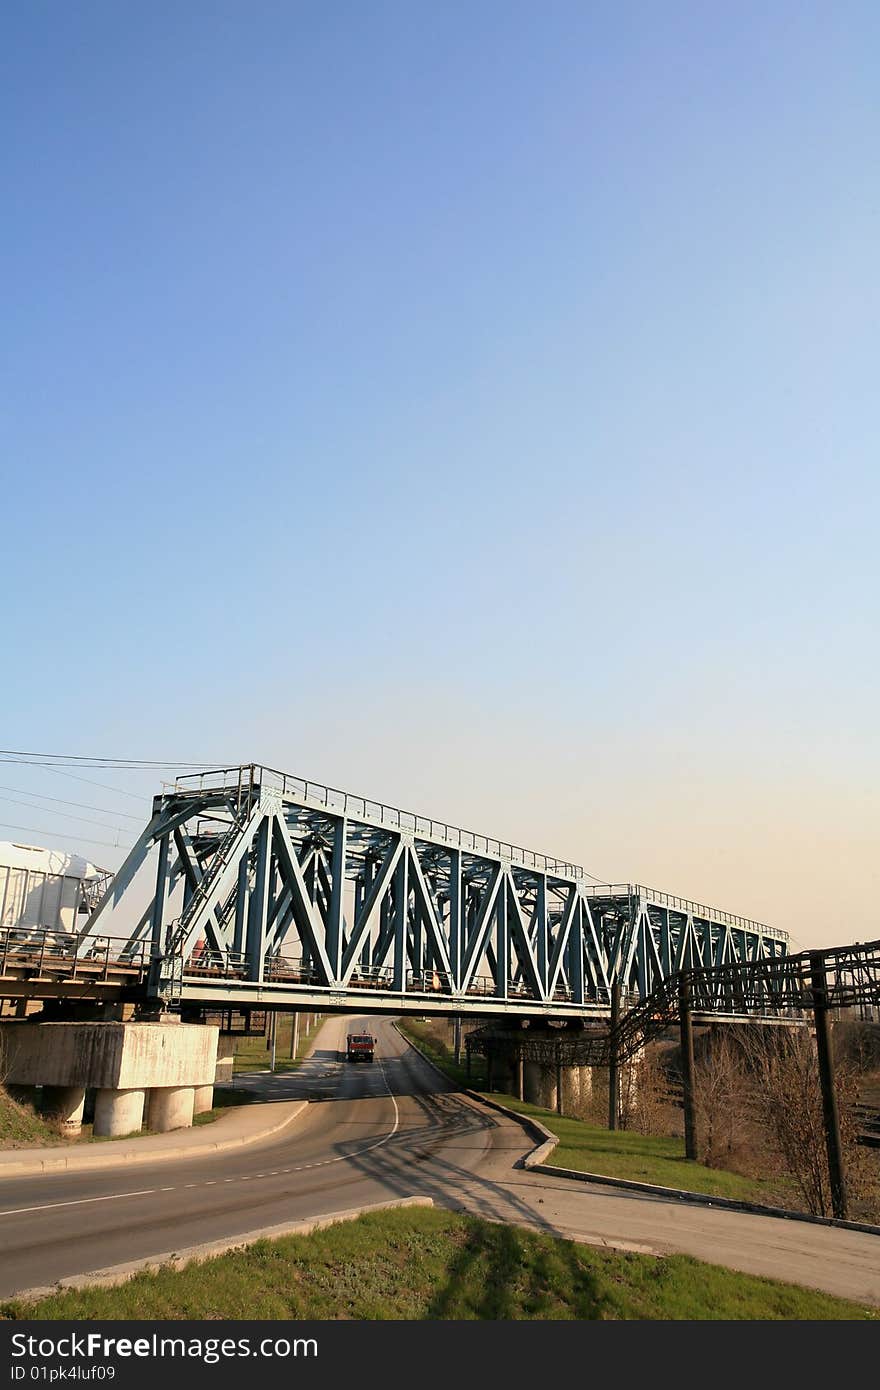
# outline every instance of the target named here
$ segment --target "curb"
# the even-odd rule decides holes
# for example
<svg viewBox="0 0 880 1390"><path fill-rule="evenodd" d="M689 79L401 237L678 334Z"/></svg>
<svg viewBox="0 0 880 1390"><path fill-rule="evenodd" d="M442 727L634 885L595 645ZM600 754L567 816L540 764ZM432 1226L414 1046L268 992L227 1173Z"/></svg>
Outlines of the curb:
<svg viewBox="0 0 880 1390"><path fill-rule="evenodd" d="M261 1228L238 1236L192 1246L183 1249L60 1279L55 1285L30 1288L7 1296L3 1301L21 1300L33 1303L62 1292L99 1287L115 1287L127 1282L141 1272L157 1272L164 1269L181 1270L192 1263L199 1263L223 1254L249 1246L261 1240L272 1240L291 1235L308 1235L318 1230L374 1212L402 1208L435 1206L432 1198L415 1196L356 1207L312 1218Z"/></svg>
<svg viewBox="0 0 880 1390"><path fill-rule="evenodd" d="M798 1211L686 1190L666 1187L559 1167L546 1163L536 1150L523 1164L531 1170L547 1175L600 1185L613 1187L684 1203L801 1222L880 1236L880 1225L818 1216Z"/></svg>
<svg viewBox="0 0 880 1390"><path fill-rule="evenodd" d="M0 1183L4 1178L55 1172L91 1171L118 1166L185 1158L195 1158L245 1146L268 1138L282 1130L296 1119L308 1105L308 1101L281 1102L289 1112L282 1118L255 1133L223 1139L206 1139L201 1143L179 1144L173 1147L149 1151L111 1146L111 1152L89 1153L72 1153L61 1156L0 1163ZM144 1136L137 1144L148 1144L155 1136ZM191 1134L193 1129L187 1128L180 1133ZM253 1113L252 1107L244 1107Z"/></svg>
<svg viewBox="0 0 880 1390"><path fill-rule="evenodd" d="M740 1200L570 1169L549 1164L547 1160L559 1143L558 1137L533 1117L523 1115L470 1089L465 1089L464 1094L518 1122L539 1143L533 1151L516 1162L515 1166L544 1175L630 1191L647 1196L655 1196L682 1203L801 1222L880 1236L880 1225L826 1217ZM402 1032L401 1036L423 1059L447 1080L452 1080Z"/></svg>

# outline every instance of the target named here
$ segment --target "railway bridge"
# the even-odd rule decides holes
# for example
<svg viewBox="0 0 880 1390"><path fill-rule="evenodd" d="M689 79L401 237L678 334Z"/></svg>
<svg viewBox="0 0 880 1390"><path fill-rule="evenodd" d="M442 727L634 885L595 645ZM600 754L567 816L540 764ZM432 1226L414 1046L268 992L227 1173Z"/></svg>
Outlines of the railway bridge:
<svg viewBox="0 0 880 1390"><path fill-rule="evenodd" d="M434 1012L466 1016L571 1017L608 1016L613 984L643 998L667 976L681 969L783 959L787 952L787 933L754 921L634 884L594 884L581 866L255 764L181 778L154 799L151 819L83 930L79 952L140 967L145 993L171 1007L196 1004L230 1007L345 1009L381 1013Z"/></svg>

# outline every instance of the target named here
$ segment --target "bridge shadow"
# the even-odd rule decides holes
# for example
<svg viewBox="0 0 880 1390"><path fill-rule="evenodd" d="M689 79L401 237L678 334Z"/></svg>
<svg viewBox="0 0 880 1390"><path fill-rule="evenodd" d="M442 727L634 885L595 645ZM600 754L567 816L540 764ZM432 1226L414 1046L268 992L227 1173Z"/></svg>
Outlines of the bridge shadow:
<svg viewBox="0 0 880 1390"><path fill-rule="evenodd" d="M489 1229L469 1225L463 1233L460 1247L431 1301L426 1315L432 1318L467 1317L505 1320L525 1316L559 1316L559 1289L565 1289L565 1315L587 1320L601 1317L604 1301L594 1274L579 1258L576 1247L550 1219L542 1216L501 1182L475 1172L442 1150L472 1144L477 1153L490 1131L501 1129L500 1122L451 1091L433 1094L417 1093L405 1097L419 1108L419 1117L387 1140L365 1147L362 1141L341 1141L334 1149L358 1171L396 1196L429 1196L437 1206L490 1222ZM528 1247L519 1228L563 1239L560 1245Z"/></svg>

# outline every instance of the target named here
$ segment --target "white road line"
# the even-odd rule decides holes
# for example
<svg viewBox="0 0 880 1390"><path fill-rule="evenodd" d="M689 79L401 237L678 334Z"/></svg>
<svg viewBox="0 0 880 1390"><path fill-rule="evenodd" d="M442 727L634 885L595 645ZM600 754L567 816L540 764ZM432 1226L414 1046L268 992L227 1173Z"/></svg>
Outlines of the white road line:
<svg viewBox="0 0 880 1390"><path fill-rule="evenodd" d="M215 1185L221 1182L225 1183L240 1182L310 1170L353 1159L387 1143L399 1129L400 1115L397 1100L390 1088L382 1059L377 1057L386 1093L391 1100L394 1110L394 1124L387 1134L357 1150L313 1163L295 1166L269 1173L247 1174L223 1180L206 1180L201 1183L187 1183L182 1186L186 1189ZM76 1199L0 1211L0 1218L14 1215L54 1209L77 1205L115 1200L178 1190L175 1186L111 1194L90 1198Z"/></svg>
<svg viewBox="0 0 880 1390"><path fill-rule="evenodd" d="M145 1190L117 1193L82 1199L75 1199L45 1204L30 1206L7 1210L0 1212L0 1217L21 1214L77 1205L114 1200L143 1195L154 1195L159 1189L145 1189Z"/></svg>

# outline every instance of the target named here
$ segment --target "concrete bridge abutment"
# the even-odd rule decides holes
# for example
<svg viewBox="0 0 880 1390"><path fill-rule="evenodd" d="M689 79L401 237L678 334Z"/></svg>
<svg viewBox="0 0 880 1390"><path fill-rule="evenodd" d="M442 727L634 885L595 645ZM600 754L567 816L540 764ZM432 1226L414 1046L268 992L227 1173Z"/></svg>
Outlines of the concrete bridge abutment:
<svg viewBox="0 0 880 1390"><path fill-rule="evenodd" d="M59 1121L62 1132L74 1137L81 1131L87 1089L95 1092L94 1135L108 1137L138 1132L145 1124L161 1132L192 1125L193 1115L212 1108L217 1056L218 1028L199 1024L180 1024L176 1018L170 1022L11 1022L0 1025L0 1044L5 1052L8 1088L13 1096L30 1099L36 1087L43 1088L43 1110Z"/></svg>

